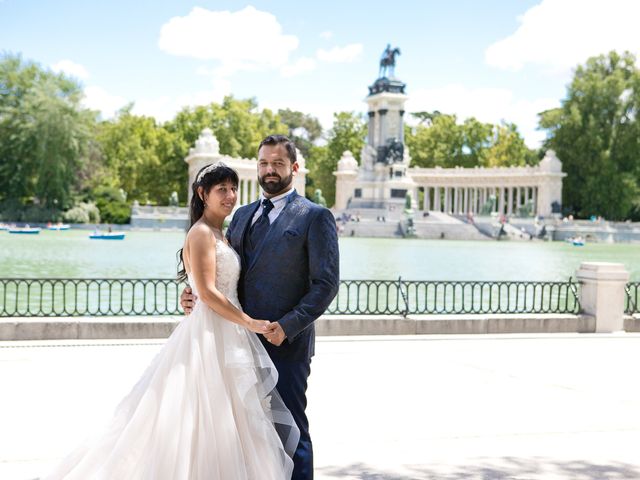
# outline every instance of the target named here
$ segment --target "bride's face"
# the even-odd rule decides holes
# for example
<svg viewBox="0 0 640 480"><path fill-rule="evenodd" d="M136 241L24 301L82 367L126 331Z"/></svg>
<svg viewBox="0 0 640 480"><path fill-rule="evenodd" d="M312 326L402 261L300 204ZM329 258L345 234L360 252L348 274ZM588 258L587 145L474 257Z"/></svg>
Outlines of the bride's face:
<svg viewBox="0 0 640 480"><path fill-rule="evenodd" d="M211 209L212 213L226 217L231 213L237 201L237 185L229 181L212 186L206 197L207 209Z"/></svg>

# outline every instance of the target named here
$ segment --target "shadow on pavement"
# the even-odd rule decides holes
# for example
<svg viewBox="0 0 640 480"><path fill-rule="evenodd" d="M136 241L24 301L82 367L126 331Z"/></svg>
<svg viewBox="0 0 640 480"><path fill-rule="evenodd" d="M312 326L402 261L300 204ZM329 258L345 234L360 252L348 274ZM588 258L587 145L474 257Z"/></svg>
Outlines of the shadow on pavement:
<svg viewBox="0 0 640 480"><path fill-rule="evenodd" d="M362 463L355 463L349 466L316 468L316 472L328 478L374 480L408 480L429 479L448 480L471 479L494 480L524 480L543 479L551 476L555 479L564 478L574 480L636 480L640 479L640 467L622 462L600 463L581 460L569 461L563 461L541 458L534 458L526 459L505 457L484 462L481 458L472 465L440 465L431 467L427 465L402 465L400 473L381 470Z"/></svg>

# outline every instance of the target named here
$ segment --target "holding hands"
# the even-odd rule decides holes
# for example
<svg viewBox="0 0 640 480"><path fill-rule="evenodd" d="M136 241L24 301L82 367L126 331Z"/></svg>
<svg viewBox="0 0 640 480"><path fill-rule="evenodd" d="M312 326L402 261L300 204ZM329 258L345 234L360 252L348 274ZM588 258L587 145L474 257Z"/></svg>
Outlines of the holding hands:
<svg viewBox="0 0 640 480"><path fill-rule="evenodd" d="M246 327L251 331L258 334L262 334L270 343L276 346L280 346L286 338L286 334L278 322L271 322L267 320L261 320L251 319L249 323ZM186 287L181 294L180 299L180 303L186 315L189 315L192 311L198 297L194 295L190 287Z"/></svg>

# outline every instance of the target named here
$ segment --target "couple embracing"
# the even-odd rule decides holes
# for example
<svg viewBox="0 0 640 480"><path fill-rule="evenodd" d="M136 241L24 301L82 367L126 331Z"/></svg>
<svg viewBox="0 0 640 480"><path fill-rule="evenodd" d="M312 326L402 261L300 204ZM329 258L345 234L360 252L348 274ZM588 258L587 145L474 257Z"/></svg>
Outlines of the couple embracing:
<svg viewBox="0 0 640 480"><path fill-rule="evenodd" d="M220 163L202 168L193 184L190 227L180 256L182 268L179 275L191 285L181 294L181 303L188 316L179 324L131 392L122 400L106 430L68 456L48 478L107 479L226 480L313 479L313 453L306 413L306 391L315 338L314 321L325 311L337 292L339 280L338 241L332 212L305 199L293 189L292 180L298 169L295 145L286 137L274 134L261 141L258 153L258 179L263 191L260 200L236 210L225 236L222 231L223 223L236 204L239 179L234 170Z"/></svg>

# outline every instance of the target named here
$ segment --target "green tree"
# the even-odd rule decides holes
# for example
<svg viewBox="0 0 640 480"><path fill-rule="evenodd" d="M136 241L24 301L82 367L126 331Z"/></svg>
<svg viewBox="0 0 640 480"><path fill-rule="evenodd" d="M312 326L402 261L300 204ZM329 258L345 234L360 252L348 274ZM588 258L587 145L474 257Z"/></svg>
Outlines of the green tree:
<svg viewBox="0 0 640 480"><path fill-rule="evenodd" d="M463 164L463 150L465 138L463 127L457 123L457 116L439 113L432 116L426 125L420 125L406 135L405 140L410 152L413 166L424 167L451 167Z"/></svg>
<svg viewBox="0 0 640 480"><path fill-rule="evenodd" d="M504 123L504 124L492 127L491 143L483 151L480 156L479 164L486 167L522 166L533 163L537 159L533 153L526 145L523 138L519 134L515 125L511 123Z"/></svg>
<svg viewBox="0 0 640 480"><path fill-rule="evenodd" d="M47 220L48 215L59 215L59 211L71 206L74 193L81 187L78 172L82 170L95 123L95 113L81 107L82 91L77 83L61 74L55 74L32 62L24 62L20 56L6 54L0 58L0 201L11 204L16 217L31 204L43 210L43 216L32 220Z"/></svg>
<svg viewBox="0 0 640 480"><path fill-rule="evenodd" d="M541 113L540 126L549 133L544 147L554 149L563 164L563 169L567 174L563 184L563 205L566 212L582 218L597 215L620 220L631 217L640 219L640 125L638 117L640 106L640 72L636 66L636 58L628 52L621 54L612 52L586 60L586 64L578 66L561 107Z"/></svg>
<svg viewBox="0 0 640 480"><path fill-rule="evenodd" d="M322 127L318 119L305 113L288 109L281 110L277 111L281 121L288 127L288 137L294 142L305 158L309 157L309 153L312 146L322 135Z"/></svg>
<svg viewBox="0 0 640 480"><path fill-rule="evenodd" d="M413 165L420 167L437 167L449 168L457 166L466 167L485 166L490 167L523 165L537 162L536 154L526 146L515 125L508 123L497 125L480 122L472 116L460 124L456 116L435 111L431 113L427 112L417 112L414 116L423 120L419 125L413 128L405 126L405 139L411 155Z"/></svg>
<svg viewBox="0 0 640 480"><path fill-rule="evenodd" d="M156 123L155 118L133 115L130 105L119 112L114 120L103 122L98 136L105 157L106 173L102 178L101 187L111 187L122 190L127 193L129 201L137 200L143 203L149 201L160 204L166 204L172 191L180 189L180 184L186 182L185 163L176 165L177 160L173 154L175 143L171 133Z"/></svg>
<svg viewBox="0 0 640 480"><path fill-rule="evenodd" d="M307 197L312 198L316 189L321 189L327 205L332 206L335 202L335 177L333 173L337 168L337 164L344 151L348 150L352 152L355 158L359 161L362 148L365 144L366 124L361 116L353 112L334 113L334 121L333 126L328 133L328 143L324 146L314 146L310 148L307 164L309 171L310 180L306 188Z"/></svg>

